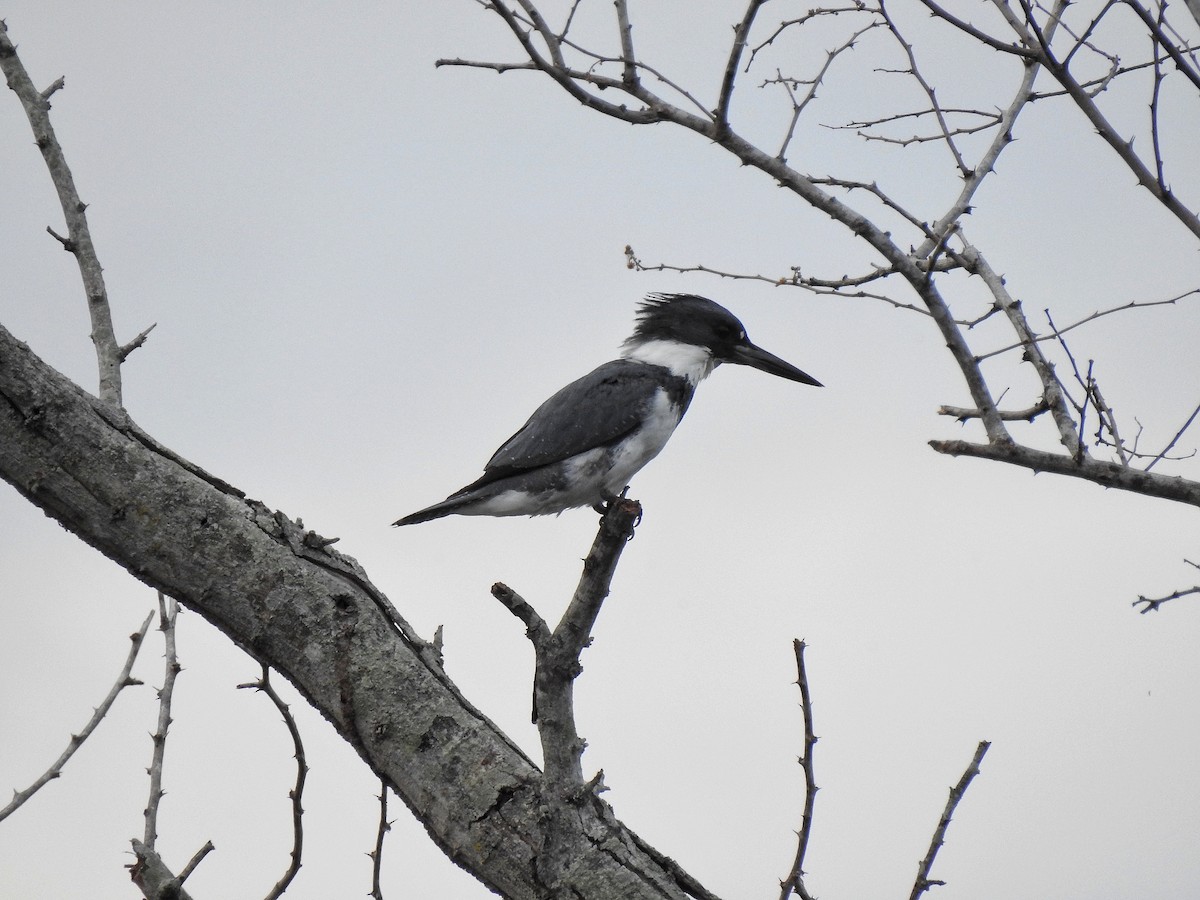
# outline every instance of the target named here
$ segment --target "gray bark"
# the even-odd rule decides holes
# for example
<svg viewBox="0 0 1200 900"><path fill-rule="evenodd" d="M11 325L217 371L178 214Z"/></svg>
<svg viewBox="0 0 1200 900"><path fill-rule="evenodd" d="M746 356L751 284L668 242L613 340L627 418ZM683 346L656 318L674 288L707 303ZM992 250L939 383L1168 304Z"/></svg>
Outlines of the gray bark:
<svg viewBox="0 0 1200 900"><path fill-rule="evenodd" d="M467 702L442 669L436 648L418 638L353 560L330 550L324 540L157 444L119 409L98 400L48 366L0 325L0 475L48 515L147 584L166 593L207 619L247 652L288 679L402 798L446 855L496 892L511 898L678 898L709 895L668 859L649 848L612 816L610 808L589 790L571 799L567 816L560 807L549 816L538 767L484 715ZM569 846L569 859L551 886L538 881L541 848ZM544 827L549 820L570 831L551 840Z"/></svg>

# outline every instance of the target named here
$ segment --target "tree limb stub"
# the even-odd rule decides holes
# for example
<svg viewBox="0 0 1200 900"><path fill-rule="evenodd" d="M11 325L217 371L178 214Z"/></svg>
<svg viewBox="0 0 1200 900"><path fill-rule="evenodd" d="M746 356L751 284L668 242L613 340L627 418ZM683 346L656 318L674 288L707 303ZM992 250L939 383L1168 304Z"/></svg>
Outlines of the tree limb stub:
<svg viewBox="0 0 1200 900"><path fill-rule="evenodd" d="M352 559L302 535L302 528L157 445L115 408L96 399L50 367L0 325L0 476L47 514L146 583L195 610L253 656L283 674L402 798L450 858L504 897L533 899L548 895L532 862L547 839L540 815L541 773L523 751L462 696L437 663L435 648L419 639ZM617 821L606 804L592 794L576 808L579 853L559 883L581 898L685 898L684 879Z"/></svg>

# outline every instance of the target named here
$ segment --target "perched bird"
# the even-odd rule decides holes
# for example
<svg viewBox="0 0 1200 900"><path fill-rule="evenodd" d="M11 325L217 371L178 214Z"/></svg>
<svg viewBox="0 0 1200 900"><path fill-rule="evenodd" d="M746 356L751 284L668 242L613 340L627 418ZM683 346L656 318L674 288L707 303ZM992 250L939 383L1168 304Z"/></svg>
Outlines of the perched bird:
<svg viewBox="0 0 1200 900"><path fill-rule="evenodd" d="M634 334L624 342L620 358L604 364L558 391L537 409L523 427L495 452L479 479L450 495L447 499L397 520L395 526L415 524L450 515L545 515L588 505L600 511L627 487L629 479L661 451L687 409L697 385L721 363L744 364L790 380L820 387L820 383L799 369L750 342L742 323L725 308L703 297L685 294L652 294L639 306Z"/></svg>

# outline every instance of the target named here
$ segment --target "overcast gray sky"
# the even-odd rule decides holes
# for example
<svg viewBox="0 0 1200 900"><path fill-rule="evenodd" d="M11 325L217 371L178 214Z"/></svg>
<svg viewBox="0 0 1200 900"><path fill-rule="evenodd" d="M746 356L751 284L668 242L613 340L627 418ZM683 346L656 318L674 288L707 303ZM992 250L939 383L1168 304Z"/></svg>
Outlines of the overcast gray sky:
<svg viewBox="0 0 1200 900"><path fill-rule="evenodd" d="M444 624L448 670L470 698L533 754L538 742L528 721L531 655L521 626L487 594L502 579L555 619L571 594L597 519L589 510L534 520L453 518L397 531L387 524L473 480L493 451L551 391L614 355L647 291L697 291L734 310L755 341L825 382L819 390L727 366L705 383L670 446L633 483L646 515L615 579L577 690L585 772L604 768L616 814L723 898L772 897L790 864L800 812L800 723L790 641L806 638L819 741L817 824L808 860L812 893L824 897L905 897L944 802L981 738L994 743L938 858L939 898L1194 898L1200 891L1199 610L1194 599L1139 617L1129 601L1194 584L1195 511L1059 478L934 454L926 441L965 433L934 410L967 397L931 323L880 303L822 298L753 283L627 271L621 248L631 243L645 259L783 274L793 265L834 277L874 261L828 221L699 139L664 126L636 129L587 112L535 75L433 68L438 56L513 59L517 51L494 18L462 0L453 3L355 6L8 3L4 17L36 84L67 77L52 114L91 220L121 339L159 323L124 368L129 413L162 443L341 544L425 636ZM1197 286L1196 246L1132 182L1073 109L1046 101L1030 109L968 227L1025 305L1072 320L1106 306L1163 298ZM5 488L0 491L0 785L23 786L45 768L107 690L154 594ZM185 614L159 847L177 867L209 838L218 846L188 882L195 897L262 896L287 865L291 763L287 733L264 698L234 688L258 668L197 616ZM59 779L0 827L0 894L24 898L129 897L127 839L141 834L155 702L148 686L129 691ZM95 389L85 302L72 259L43 231L62 217L16 98L0 97L0 320L51 364ZM1166 441L1198 401L1200 303L1101 319L1072 338L1078 357L1096 359L1107 399L1150 444ZM290 689L308 747L306 857L292 900L367 894L378 783ZM710 100L737 3L701 2L636 10L645 50ZM874 176L933 216L949 194L924 174L945 165L932 150L859 149L851 134L814 132L792 155ZM386 895L474 900L487 892L449 864L396 801L386 852ZM818 119L846 122L877 100L870 85L831 86ZM746 83L746 112L754 135L778 140L778 109ZM1007 82L968 59L953 83L965 91ZM161 683L160 643L148 643L135 673L150 685ZM1169 147L1200 138L1194 97ZM1195 172L1175 172L1181 195L1200 197ZM1033 396L1014 368L1012 397Z"/></svg>

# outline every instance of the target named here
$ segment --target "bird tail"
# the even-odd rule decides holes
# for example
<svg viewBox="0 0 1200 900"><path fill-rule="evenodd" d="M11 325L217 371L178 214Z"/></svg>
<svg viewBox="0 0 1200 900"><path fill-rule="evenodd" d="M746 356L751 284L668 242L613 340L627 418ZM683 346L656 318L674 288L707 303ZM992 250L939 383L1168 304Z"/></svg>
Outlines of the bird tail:
<svg viewBox="0 0 1200 900"><path fill-rule="evenodd" d="M448 499L403 517L391 524L396 527L426 522L455 513L463 505L460 497L456 500Z"/></svg>

